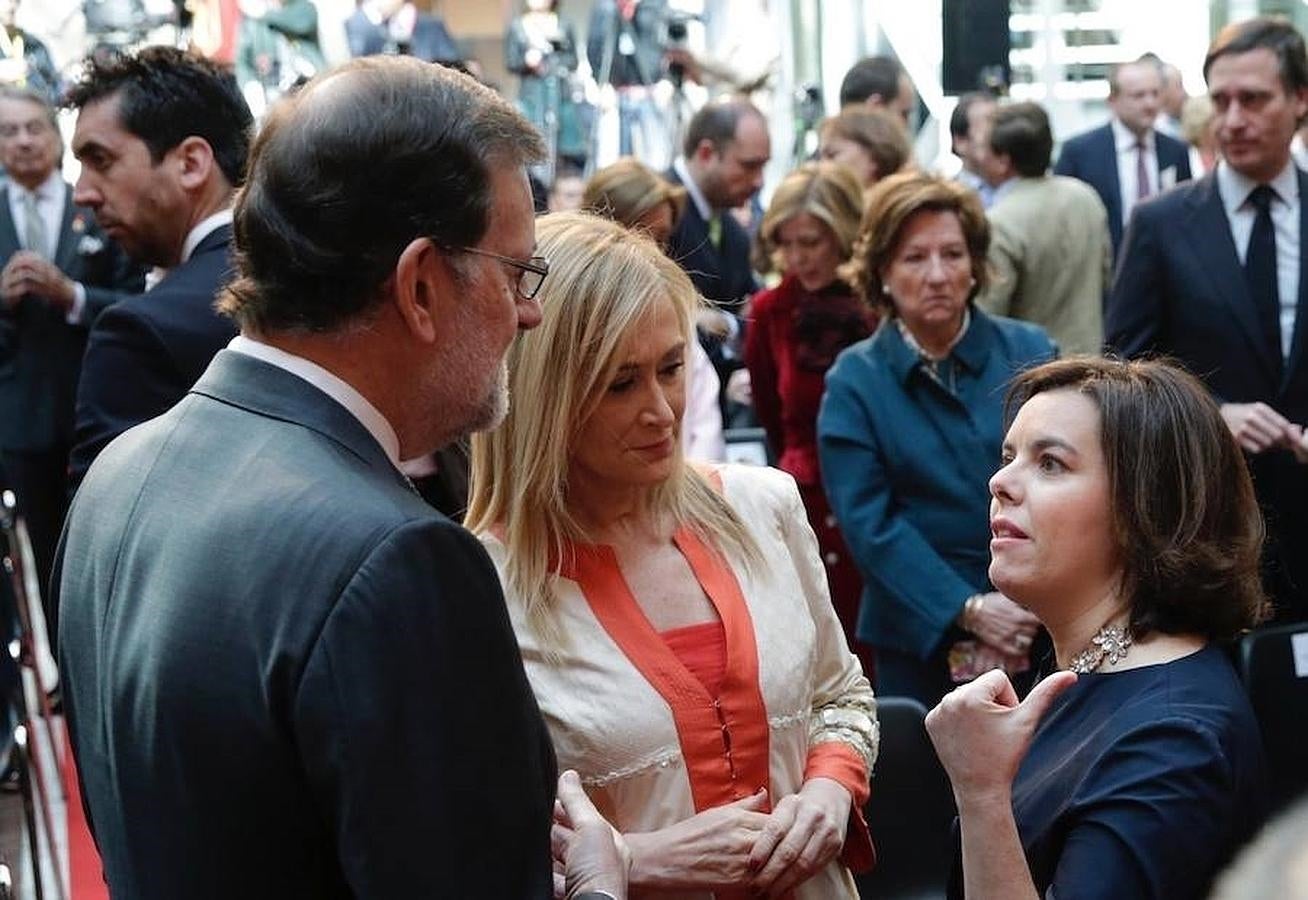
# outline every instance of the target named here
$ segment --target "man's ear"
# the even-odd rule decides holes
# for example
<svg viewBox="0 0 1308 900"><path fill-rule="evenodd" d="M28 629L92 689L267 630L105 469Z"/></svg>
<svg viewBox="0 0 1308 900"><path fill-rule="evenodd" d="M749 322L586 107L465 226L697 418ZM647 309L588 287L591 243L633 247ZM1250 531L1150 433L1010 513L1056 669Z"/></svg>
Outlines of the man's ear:
<svg viewBox="0 0 1308 900"><path fill-rule="evenodd" d="M217 164L212 148L206 140L197 136L188 136L168 152L167 156L171 159L177 173L180 185L188 191L195 191L203 187L210 177Z"/></svg>
<svg viewBox="0 0 1308 900"><path fill-rule="evenodd" d="M706 163L712 160L717 154L717 150L709 139L704 139L699 142L695 149L694 158L702 163Z"/></svg>
<svg viewBox="0 0 1308 900"><path fill-rule="evenodd" d="M401 253L393 273L393 301L401 319L414 337L422 343L433 344L439 334L443 311L442 297L453 296L453 275L450 262L430 238L418 237L411 241Z"/></svg>

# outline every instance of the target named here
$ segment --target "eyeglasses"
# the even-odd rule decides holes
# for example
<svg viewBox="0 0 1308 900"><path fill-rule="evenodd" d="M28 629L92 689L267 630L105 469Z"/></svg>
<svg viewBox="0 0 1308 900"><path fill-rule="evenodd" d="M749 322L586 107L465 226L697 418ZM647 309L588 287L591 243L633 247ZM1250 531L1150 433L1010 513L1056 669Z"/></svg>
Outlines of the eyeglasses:
<svg viewBox="0 0 1308 900"><path fill-rule="evenodd" d="M534 256L526 260L506 256L472 247L456 247L445 248L449 250L459 251L490 258L514 267L521 272L514 290L522 300L533 300L549 272L549 262L545 257Z"/></svg>

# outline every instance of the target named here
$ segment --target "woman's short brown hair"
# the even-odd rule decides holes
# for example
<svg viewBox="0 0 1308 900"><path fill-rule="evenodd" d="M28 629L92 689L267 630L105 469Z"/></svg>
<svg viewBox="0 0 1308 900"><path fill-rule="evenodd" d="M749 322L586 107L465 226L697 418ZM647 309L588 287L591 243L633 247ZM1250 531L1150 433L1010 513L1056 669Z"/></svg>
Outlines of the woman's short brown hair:
<svg viewBox="0 0 1308 900"><path fill-rule="evenodd" d="M667 203L672 211L674 225L680 219L686 203L686 192L684 188L670 183L653 170L635 158L625 157L595 172L586 184L581 209L616 221L627 227L635 227L642 217L662 203Z"/></svg>
<svg viewBox="0 0 1308 900"><path fill-rule="evenodd" d="M864 300L887 315L894 315L894 309L889 297L883 294L883 274L897 251L908 223L918 214L924 212L953 212L958 218L970 258L973 278L973 296L984 289L988 282L987 254L990 240L990 228L977 194L956 182L935 175L918 172L903 172L878 182L869 193L859 235L851 261L842 269L842 274Z"/></svg>
<svg viewBox="0 0 1308 900"><path fill-rule="evenodd" d="M884 110L862 109L850 109L826 119L818 126L821 138L834 137L852 141L864 149L875 164L877 180L883 179L903 169L912 157L912 147L902 121Z"/></svg>
<svg viewBox="0 0 1308 900"><path fill-rule="evenodd" d="M1198 633L1216 641L1230 639L1264 619L1267 607L1259 572L1264 526L1244 457L1214 402L1198 379L1169 360L1134 361L1081 357L1047 363L1015 376L1006 398L1006 420L1010 425L1018 409L1035 394L1070 389L1090 399L1099 410L1101 441L1106 462L1116 541L1124 566L1125 593L1130 599L1131 632Z"/></svg>

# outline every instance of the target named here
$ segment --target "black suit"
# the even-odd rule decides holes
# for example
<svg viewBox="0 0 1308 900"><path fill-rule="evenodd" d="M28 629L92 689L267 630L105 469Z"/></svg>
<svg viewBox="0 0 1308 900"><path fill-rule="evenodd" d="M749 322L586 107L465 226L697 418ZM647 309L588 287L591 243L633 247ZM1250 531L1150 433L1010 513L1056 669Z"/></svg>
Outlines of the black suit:
<svg viewBox="0 0 1308 900"><path fill-rule="evenodd" d="M12 309L0 308L0 449L3 453L6 485L16 490L33 543L40 583L45 589L67 503L67 464L73 436L74 403L89 326L106 307L143 289L145 275L98 227L91 210L73 205L71 187L65 185L65 202L53 263L68 277L84 286L85 307L79 324L69 324L65 313L43 298L26 295ZM0 188L0 268L21 248L10 208L9 187Z"/></svg>
<svg viewBox="0 0 1308 900"><path fill-rule="evenodd" d="M125 898L387 898L450 897L545 898L552 896L549 830L555 773L549 739L525 675L495 571L479 541L422 502L360 422L335 401L293 374L238 352L223 351L188 395L167 414L130 431L100 454L74 500L60 553L61 657L65 701L84 801L113 896Z"/></svg>
<svg viewBox="0 0 1308 900"><path fill-rule="evenodd" d="M1265 402L1294 423L1308 424L1308 270L1308 176L1297 170L1300 194L1300 272L1296 319L1290 354L1279 377L1269 356L1214 174L1178 187L1137 208L1127 233L1107 311L1105 330L1109 347L1127 357L1156 352L1173 356L1202 378L1220 402L1244 403ZM1297 463L1289 451L1277 450L1251 456L1250 467L1269 528L1268 585L1285 618L1308 619L1308 467Z"/></svg>
<svg viewBox="0 0 1308 900"><path fill-rule="evenodd" d="M151 290L115 305L97 320L90 336L77 395L75 443L70 462L70 478L74 490L99 452L114 438L131 427L165 412L186 394L214 356L238 332L234 323L214 310L217 294L233 275L230 257L231 225L223 225L201 240L188 260L175 268Z"/></svg>
<svg viewBox="0 0 1308 900"><path fill-rule="evenodd" d="M1121 186L1118 171L1118 157L1115 134L1110 123L1071 138L1062 146L1055 173L1078 178L1093 187L1100 196L1108 213L1108 221L1114 256L1120 252L1124 230ZM1182 142L1155 130L1155 155L1157 166L1155 173L1161 189L1161 171L1174 168L1176 183L1191 180L1188 146Z"/></svg>

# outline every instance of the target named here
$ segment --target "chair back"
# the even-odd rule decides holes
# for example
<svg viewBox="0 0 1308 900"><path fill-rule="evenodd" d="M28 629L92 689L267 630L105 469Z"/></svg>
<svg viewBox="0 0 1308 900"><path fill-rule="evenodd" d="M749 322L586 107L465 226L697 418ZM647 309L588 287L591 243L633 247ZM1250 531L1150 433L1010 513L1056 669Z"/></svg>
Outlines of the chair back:
<svg viewBox="0 0 1308 900"><path fill-rule="evenodd" d="M1308 622L1257 629L1244 637L1239 644L1238 662L1240 673L1260 727L1268 765L1270 795L1274 809L1280 809L1308 790Z"/></svg>
<svg viewBox="0 0 1308 900"><path fill-rule="evenodd" d="M951 826L956 813L950 784L927 734L924 722L927 710L918 700L904 697L878 697L880 747L871 782L871 795L864 812L877 853L877 866L870 872L855 876L861 897L882 900L925 900L945 897L953 853Z"/></svg>

